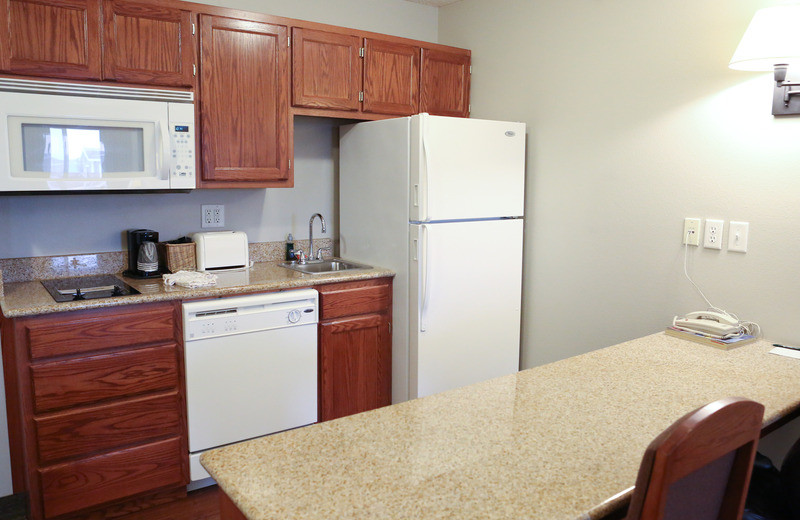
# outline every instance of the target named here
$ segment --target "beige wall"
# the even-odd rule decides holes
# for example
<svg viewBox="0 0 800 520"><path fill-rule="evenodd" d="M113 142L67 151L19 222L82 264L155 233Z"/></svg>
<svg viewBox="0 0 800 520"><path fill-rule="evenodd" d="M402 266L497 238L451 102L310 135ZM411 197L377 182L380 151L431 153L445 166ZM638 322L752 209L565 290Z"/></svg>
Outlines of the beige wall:
<svg viewBox="0 0 800 520"><path fill-rule="evenodd" d="M200 230L200 205L205 204L225 204L226 228L245 231L251 241L279 241L290 231L298 238L307 238L309 216L320 211L331 224L325 236L338 237L336 177L339 121L306 117L295 119L295 189L199 190L186 194L131 194L0 196L0 258L10 258L125 250L123 230L134 228L149 228L159 231L162 239L169 239ZM230 7L356 28L428 41L436 41L438 13L436 8L398 0L220 0L213 3Z"/></svg>
<svg viewBox="0 0 800 520"><path fill-rule="evenodd" d="M800 344L800 259L800 117L776 119L770 115L771 83L767 75L729 70L728 62L755 9L776 3L763 0L685 0L662 2L651 0L505 0L501 2L464 0L440 10L439 42L473 49L473 117L521 120L528 124L523 340L522 367L530 367L664 329L674 315L706 307L683 275L682 223L684 217L720 218L729 221L750 221L750 246L747 254L692 248L689 257L690 272L714 304L761 324L768 339Z"/></svg>

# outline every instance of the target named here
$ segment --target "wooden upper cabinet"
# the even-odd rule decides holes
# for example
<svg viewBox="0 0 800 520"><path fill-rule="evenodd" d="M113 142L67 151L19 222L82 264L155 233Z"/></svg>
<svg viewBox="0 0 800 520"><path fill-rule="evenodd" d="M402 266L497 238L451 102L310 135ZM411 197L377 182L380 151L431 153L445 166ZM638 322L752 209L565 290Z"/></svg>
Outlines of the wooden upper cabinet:
<svg viewBox="0 0 800 520"><path fill-rule="evenodd" d="M364 60L364 99L362 109L365 112L400 115L412 115L418 113L419 87L419 65L420 47L405 44L366 38L364 42L365 53Z"/></svg>
<svg viewBox="0 0 800 520"><path fill-rule="evenodd" d="M420 111L436 115L460 117L469 117L470 72L471 55L470 51L444 51L427 49L423 48L421 53L420 106Z"/></svg>
<svg viewBox="0 0 800 520"><path fill-rule="evenodd" d="M345 34L327 32L295 27L292 31L292 78L292 105L300 107L347 110L356 110L360 108L359 95L361 84L361 62L359 54L361 40L358 36Z"/></svg>
<svg viewBox="0 0 800 520"><path fill-rule="evenodd" d="M194 59L191 11L145 3L139 3L121 0L104 0L103 6L104 28L104 53L103 60L104 78L125 82L175 86L193 86L192 66Z"/></svg>
<svg viewBox="0 0 800 520"><path fill-rule="evenodd" d="M202 181L206 183L226 183L233 187L292 186L289 164L291 123L288 112L288 34L285 26L203 15L200 19L201 51L200 63L202 147L203 166Z"/></svg>
<svg viewBox="0 0 800 520"><path fill-rule="evenodd" d="M100 0L0 0L0 70L12 73L59 78L101 79Z"/></svg>

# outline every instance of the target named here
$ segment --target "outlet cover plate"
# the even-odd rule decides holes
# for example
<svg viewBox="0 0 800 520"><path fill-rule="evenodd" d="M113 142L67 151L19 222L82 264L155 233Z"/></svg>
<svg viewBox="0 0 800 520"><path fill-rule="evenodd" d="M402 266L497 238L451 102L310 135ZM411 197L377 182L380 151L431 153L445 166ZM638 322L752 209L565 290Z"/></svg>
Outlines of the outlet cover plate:
<svg viewBox="0 0 800 520"><path fill-rule="evenodd" d="M701 218L685 218L682 243L685 244L699 246L699 235L701 222Z"/></svg>
<svg viewBox="0 0 800 520"><path fill-rule="evenodd" d="M224 227L224 205L219 204L217 205L201 205L201 228L220 228Z"/></svg>
<svg viewBox="0 0 800 520"><path fill-rule="evenodd" d="M706 219L704 239L704 247L714 249L722 249L722 242L724 227L724 221L715 219Z"/></svg>

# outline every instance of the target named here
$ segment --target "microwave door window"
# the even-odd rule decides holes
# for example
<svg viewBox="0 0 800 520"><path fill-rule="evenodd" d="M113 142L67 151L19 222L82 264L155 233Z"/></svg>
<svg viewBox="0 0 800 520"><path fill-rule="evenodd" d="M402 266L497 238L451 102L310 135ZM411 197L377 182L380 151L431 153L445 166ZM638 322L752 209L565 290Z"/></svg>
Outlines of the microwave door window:
<svg viewBox="0 0 800 520"><path fill-rule="evenodd" d="M76 180L86 180L119 177L134 175L145 176L144 130L140 127L71 126L63 125L22 123L23 170L28 175L37 173L51 179Z"/></svg>

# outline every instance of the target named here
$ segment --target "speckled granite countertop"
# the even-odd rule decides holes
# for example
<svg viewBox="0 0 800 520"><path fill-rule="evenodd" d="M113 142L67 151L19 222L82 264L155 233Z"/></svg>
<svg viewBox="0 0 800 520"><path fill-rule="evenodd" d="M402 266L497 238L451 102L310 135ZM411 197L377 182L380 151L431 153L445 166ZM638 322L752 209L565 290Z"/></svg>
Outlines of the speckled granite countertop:
<svg viewBox="0 0 800 520"><path fill-rule="evenodd" d="M205 454L200 460L249 520L287 519L530 519L567 520L599 518L627 504L646 445L670 424L696 407L726 396L743 396L765 404L765 427L796 411L800 405L800 360L769 354L770 344L764 341L725 351L673 338L660 333L475 385L349 417L225 447Z"/></svg>
<svg viewBox="0 0 800 520"><path fill-rule="evenodd" d="M276 290L310 286L327 283L375 278L395 275L393 271L377 267L364 270L356 270L318 275L310 275L280 267L277 262L257 262L247 271L218 273L217 285L203 288L191 289L175 286L165 286L161 279L141 280L118 276L142 293L138 295L60 303L55 302L39 281L19 282L3 284L3 293L0 293L0 309L5 317L9 318L91 308L96 308L168 300L223 296L253 292Z"/></svg>

